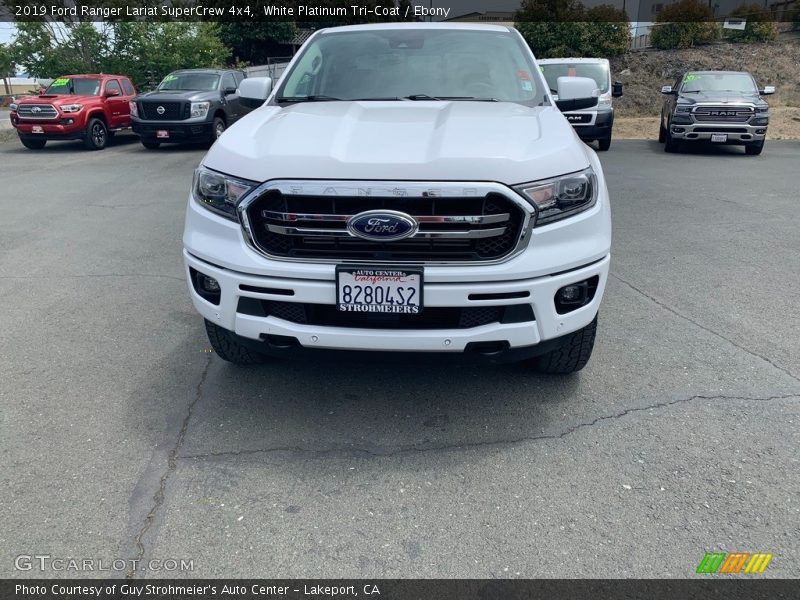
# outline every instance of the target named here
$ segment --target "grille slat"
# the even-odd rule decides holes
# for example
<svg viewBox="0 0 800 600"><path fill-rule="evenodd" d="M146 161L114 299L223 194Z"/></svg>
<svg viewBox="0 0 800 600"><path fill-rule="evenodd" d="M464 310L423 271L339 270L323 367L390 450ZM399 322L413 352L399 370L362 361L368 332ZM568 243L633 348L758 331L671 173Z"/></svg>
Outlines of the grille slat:
<svg viewBox="0 0 800 600"><path fill-rule="evenodd" d="M692 114L697 122L720 122L743 123L747 123L755 113L754 109L750 107L736 106L701 106L695 108Z"/></svg>
<svg viewBox="0 0 800 600"><path fill-rule="evenodd" d="M270 189L248 204L247 213L254 243L267 255L291 258L398 261L479 261L500 259L513 251L517 244L525 217L523 210L514 202L500 193L491 192L483 196L449 197L404 196L400 197L329 195L296 195ZM376 209L397 210L412 216L419 225L417 234L401 240L383 242L366 240L350 234L346 226L348 219L355 214Z"/></svg>

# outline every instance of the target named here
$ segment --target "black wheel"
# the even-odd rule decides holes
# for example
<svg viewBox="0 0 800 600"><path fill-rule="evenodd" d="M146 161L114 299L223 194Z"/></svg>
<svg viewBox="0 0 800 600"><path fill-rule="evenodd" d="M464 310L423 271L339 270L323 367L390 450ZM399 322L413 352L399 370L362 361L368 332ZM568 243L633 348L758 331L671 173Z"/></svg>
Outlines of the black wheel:
<svg viewBox="0 0 800 600"><path fill-rule="evenodd" d="M658 142L660 143L664 143L666 139L666 131L663 126L664 125L660 123L659 127Z"/></svg>
<svg viewBox="0 0 800 600"><path fill-rule="evenodd" d="M212 133L212 143L218 139L225 131L226 127L225 121L219 117L215 117L213 122Z"/></svg>
<svg viewBox="0 0 800 600"><path fill-rule="evenodd" d="M84 140L85 147L90 150L101 150L105 148L108 141L108 131L104 122L98 118L90 118Z"/></svg>
<svg viewBox="0 0 800 600"><path fill-rule="evenodd" d="M42 139L23 137L20 136L20 140L23 145L27 148L37 150L41 149L45 147L47 141L46 139Z"/></svg>
<svg viewBox="0 0 800 600"><path fill-rule="evenodd" d="M205 319L205 324L207 335L213 349L218 356L224 360L231 363L243 366L262 364L267 361L267 356L251 349L242 343L236 334L220 327Z"/></svg>
<svg viewBox="0 0 800 600"><path fill-rule="evenodd" d="M674 153L678 151L680 142L673 138L671 133L668 128L665 132L665 140L664 151L668 153Z"/></svg>
<svg viewBox="0 0 800 600"><path fill-rule="evenodd" d="M160 142L154 141L147 141L143 139L142 138L141 142L144 147L148 149L158 149L160 146Z"/></svg>
<svg viewBox="0 0 800 600"><path fill-rule="evenodd" d="M599 150L602 151L608 151L610 147L611 143L611 137L609 136L608 138L600 139L598 140L599 146Z"/></svg>
<svg viewBox="0 0 800 600"><path fill-rule="evenodd" d="M759 155L762 153L764 146L764 140L761 141L745 145L745 151L747 155Z"/></svg>
<svg viewBox="0 0 800 600"><path fill-rule="evenodd" d="M589 325L564 337L562 345L554 350L532 359L529 364L537 372L548 374L570 374L581 370L588 362L591 356L596 335L597 323L597 315Z"/></svg>

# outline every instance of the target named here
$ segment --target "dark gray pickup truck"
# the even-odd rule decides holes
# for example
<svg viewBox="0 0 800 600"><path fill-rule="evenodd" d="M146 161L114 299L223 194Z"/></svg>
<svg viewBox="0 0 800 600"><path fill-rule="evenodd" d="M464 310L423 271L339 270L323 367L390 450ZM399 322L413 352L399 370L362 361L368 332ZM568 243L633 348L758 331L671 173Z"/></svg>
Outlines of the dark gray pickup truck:
<svg viewBox="0 0 800 600"><path fill-rule="evenodd" d="M661 91L665 96L660 119L659 141L665 143L665 152L676 152L682 142L703 141L714 143L744 145L747 155L759 155L763 150L769 119L769 106L762 96L774 93L774 87L767 86L760 90L751 74L745 72L720 71L697 71L686 73L677 79L674 86L664 85Z"/></svg>
<svg viewBox="0 0 800 600"><path fill-rule="evenodd" d="M251 110L239 101L238 86L246 76L244 72L237 70L203 69L178 70L166 76L154 91L137 96L131 103L131 119L133 131L139 135L144 146L150 149L158 148L161 143L212 143L232 124Z"/></svg>

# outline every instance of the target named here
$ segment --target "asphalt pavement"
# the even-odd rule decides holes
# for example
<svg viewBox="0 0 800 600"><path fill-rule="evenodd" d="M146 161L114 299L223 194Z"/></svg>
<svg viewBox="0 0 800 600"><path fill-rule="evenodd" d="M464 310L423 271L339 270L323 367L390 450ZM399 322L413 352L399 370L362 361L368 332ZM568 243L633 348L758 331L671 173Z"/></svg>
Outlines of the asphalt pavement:
<svg viewBox="0 0 800 600"><path fill-rule="evenodd" d="M199 318L190 304L181 261L181 236L188 186L203 149L170 147L148 152L130 135L119 135L105 152L85 152L79 143L54 143L35 153L14 142L0 145L0 435L0 505L4 506L0 540L0 577L85 576L99 573L14 568L19 555L126 560L126 568L102 576L125 576L132 560L191 559L193 571L138 571L135 576L218 577L692 577L705 551L775 553L764 577L800 577L800 218L796 177L800 142L768 142L763 155L750 158L738 148L703 148L668 156L652 141L619 141L601 155L613 200L613 262L593 358L581 374L565 378L537 376L518 366L487 366L385 355L282 361L244 370L223 362L211 352Z"/></svg>

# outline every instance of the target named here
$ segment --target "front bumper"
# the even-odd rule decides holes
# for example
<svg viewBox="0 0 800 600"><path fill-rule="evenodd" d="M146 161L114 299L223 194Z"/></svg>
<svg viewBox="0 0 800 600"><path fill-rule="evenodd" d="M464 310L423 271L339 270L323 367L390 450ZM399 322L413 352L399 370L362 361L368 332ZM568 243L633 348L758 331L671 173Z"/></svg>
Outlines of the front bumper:
<svg viewBox="0 0 800 600"><path fill-rule="evenodd" d="M569 115L574 114L593 114L591 119L587 124L576 123L572 123L574 129L581 140L588 142L602 139L611 138L614 119L614 114L613 110L606 110L604 111L589 111L583 112L565 113L565 117L569 120Z"/></svg>
<svg viewBox="0 0 800 600"><path fill-rule="evenodd" d="M186 143L207 142L213 138L213 125L209 122L180 122L158 121L144 121L137 119L132 119L132 130L142 138L148 141L164 143ZM158 137L158 131L168 131L168 138Z"/></svg>
<svg viewBox="0 0 800 600"><path fill-rule="evenodd" d="M12 124L20 137L53 140L68 140L83 139L85 136L85 122L82 121L65 124L51 120L38 122L29 120L12 120ZM41 127L42 133L33 133L34 127Z"/></svg>
<svg viewBox="0 0 800 600"><path fill-rule="evenodd" d="M672 137L676 140L687 141L711 141L712 135L723 134L727 136L725 144L745 144L765 140L768 124L756 125L733 123L720 123L698 122L689 124L672 123L670 128Z"/></svg>
<svg viewBox="0 0 800 600"><path fill-rule="evenodd" d="M299 262L271 259L257 253L245 240L240 224L211 213L190 197L186 217L183 258L192 302L203 318L252 342L267 345L275 339L306 348L382 351L465 352L477 346L494 348L543 350L550 342L585 327L596 317L609 273L611 234L610 209L607 191L601 180L598 201L591 209L570 218L533 229L524 251L503 262L494 264L446 265L425 265L423 281L424 309L457 309L527 305L525 319L501 319L471 327L456 327L394 328L331 326L329 321L312 325L276 317L257 315L244 307L256 301L334 306L336 302L335 264ZM556 312L555 295L561 286L592 279L597 285L590 302L563 315ZM209 302L197 292L191 270L216 279L220 287L218 303Z"/></svg>

